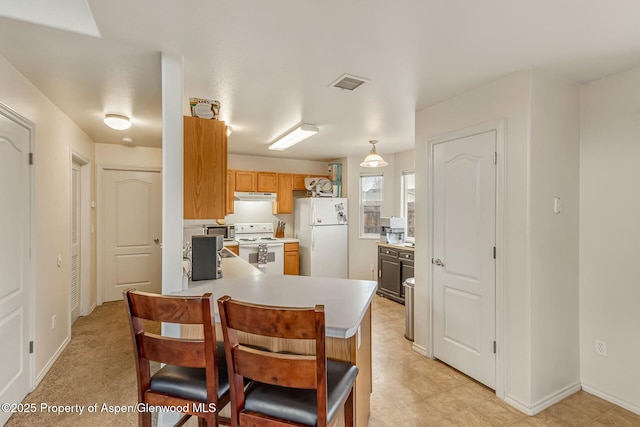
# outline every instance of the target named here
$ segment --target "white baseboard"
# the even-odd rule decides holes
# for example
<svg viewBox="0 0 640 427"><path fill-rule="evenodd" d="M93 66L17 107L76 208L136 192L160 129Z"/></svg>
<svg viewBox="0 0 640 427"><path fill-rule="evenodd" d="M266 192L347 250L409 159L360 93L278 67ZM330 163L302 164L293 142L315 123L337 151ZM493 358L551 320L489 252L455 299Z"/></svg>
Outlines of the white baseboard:
<svg viewBox="0 0 640 427"><path fill-rule="evenodd" d="M630 411L640 415L640 406L633 404L622 399L618 398L598 389L598 388L588 384L582 382L582 389L587 392L603 399L607 401Z"/></svg>
<svg viewBox="0 0 640 427"><path fill-rule="evenodd" d="M424 356L429 357L427 350L423 347L419 345L414 342L412 345L412 350L413 350L420 354Z"/></svg>
<svg viewBox="0 0 640 427"><path fill-rule="evenodd" d="M581 390L581 384L577 382L550 394L532 405L529 405L514 397L507 394L505 394L505 402L529 416L535 415L557 403L569 396Z"/></svg>
<svg viewBox="0 0 640 427"><path fill-rule="evenodd" d="M35 378L35 383L33 384L32 391L35 389L51 368L68 345L70 342L70 336L67 336L61 345L47 363L41 371Z"/></svg>

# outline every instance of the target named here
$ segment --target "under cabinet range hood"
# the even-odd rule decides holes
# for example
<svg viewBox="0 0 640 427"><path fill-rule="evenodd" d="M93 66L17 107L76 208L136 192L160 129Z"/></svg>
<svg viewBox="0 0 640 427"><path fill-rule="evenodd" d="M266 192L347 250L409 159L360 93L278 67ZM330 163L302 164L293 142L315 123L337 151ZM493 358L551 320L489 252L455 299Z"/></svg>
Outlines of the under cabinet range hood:
<svg viewBox="0 0 640 427"><path fill-rule="evenodd" d="M276 193L264 192L234 192L234 200L243 201L272 201L270 202L276 201Z"/></svg>

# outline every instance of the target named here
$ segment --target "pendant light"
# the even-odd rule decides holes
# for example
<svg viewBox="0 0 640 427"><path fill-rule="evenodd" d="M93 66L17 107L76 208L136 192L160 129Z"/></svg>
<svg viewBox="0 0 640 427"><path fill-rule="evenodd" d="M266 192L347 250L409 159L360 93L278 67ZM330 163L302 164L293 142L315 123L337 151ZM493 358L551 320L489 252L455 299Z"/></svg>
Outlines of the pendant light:
<svg viewBox="0 0 640 427"><path fill-rule="evenodd" d="M371 168L382 167L389 165L376 151L375 144L379 142L376 140L371 140L369 141L372 145L372 149L360 165L362 167L367 167Z"/></svg>

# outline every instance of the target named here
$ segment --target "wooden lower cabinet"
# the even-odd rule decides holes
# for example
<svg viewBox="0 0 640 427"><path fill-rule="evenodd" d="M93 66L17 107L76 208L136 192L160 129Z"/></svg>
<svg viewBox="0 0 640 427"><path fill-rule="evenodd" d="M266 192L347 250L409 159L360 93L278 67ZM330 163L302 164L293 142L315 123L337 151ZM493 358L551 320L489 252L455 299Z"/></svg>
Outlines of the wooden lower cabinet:
<svg viewBox="0 0 640 427"><path fill-rule="evenodd" d="M299 275L299 242L293 242L289 243L284 243L284 274L289 275Z"/></svg>
<svg viewBox="0 0 640 427"><path fill-rule="evenodd" d="M225 246L227 249L237 255L239 255L239 245L235 244L237 245L227 246Z"/></svg>

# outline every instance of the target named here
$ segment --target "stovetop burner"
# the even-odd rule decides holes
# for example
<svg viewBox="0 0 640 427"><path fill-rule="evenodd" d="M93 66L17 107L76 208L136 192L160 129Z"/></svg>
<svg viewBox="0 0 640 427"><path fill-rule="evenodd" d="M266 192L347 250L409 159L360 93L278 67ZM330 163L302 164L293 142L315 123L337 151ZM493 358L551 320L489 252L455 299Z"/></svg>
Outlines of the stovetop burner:
<svg viewBox="0 0 640 427"><path fill-rule="evenodd" d="M240 245L261 243L273 245L281 244L281 240L273 237L273 224L269 223L244 223L242 224L236 224L236 240Z"/></svg>

